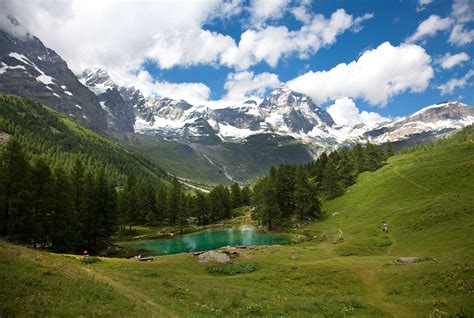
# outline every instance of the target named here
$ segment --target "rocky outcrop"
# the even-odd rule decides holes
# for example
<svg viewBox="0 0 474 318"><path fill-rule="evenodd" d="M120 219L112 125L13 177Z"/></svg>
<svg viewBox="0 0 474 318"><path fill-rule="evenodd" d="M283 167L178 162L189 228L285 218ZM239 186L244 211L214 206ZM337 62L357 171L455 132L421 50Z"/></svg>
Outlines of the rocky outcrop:
<svg viewBox="0 0 474 318"><path fill-rule="evenodd" d="M210 251L202 253L198 256L199 262L211 262L226 263L230 261L230 257L225 253L218 252L214 251Z"/></svg>

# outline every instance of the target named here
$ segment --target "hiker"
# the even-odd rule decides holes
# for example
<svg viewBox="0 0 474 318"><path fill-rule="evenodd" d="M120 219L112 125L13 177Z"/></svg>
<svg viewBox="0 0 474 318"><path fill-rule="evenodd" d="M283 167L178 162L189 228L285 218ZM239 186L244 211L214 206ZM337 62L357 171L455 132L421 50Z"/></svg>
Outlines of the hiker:
<svg viewBox="0 0 474 318"><path fill-rule="evenodd" d="M388 224L385 219L384 221L383 219L382 225L382 229L384 233L388 233Z"/></svg>
<svg viewBox="0 0 474 318"><path fill-rule="evenodd" d="M88 251L87 250L86 248L83 253L83 254L84 257L88 257L89 255Z"/></svg>

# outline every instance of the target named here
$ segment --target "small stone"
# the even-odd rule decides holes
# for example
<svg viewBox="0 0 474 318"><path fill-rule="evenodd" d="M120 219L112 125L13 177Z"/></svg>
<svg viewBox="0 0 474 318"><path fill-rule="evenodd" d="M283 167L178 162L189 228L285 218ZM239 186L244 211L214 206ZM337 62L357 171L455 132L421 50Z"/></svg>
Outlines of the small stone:
<svg viewBox="0 0 474 318"><path fill-rule="evenodd" d="M419 257L401 257L400 259L399 257L397 261L401 263L416 263L421 261L421 258Z"/></svg>
<svg viewBox="0 0 474 318"><path fill-rule="evenodd" d="M202 253L198 256L199 260L199 262L211 262L226 263L230 261L230 257L227 254L214 251L210 251Z"/></svg>

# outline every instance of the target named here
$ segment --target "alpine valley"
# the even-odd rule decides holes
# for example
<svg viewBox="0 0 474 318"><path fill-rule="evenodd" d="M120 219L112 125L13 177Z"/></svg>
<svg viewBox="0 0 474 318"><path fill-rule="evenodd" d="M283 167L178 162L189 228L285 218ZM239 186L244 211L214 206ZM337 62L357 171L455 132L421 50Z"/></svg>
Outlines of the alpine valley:
<svg viewBox="0 0 474 318"><path fill-rule="evenodd" d="M474 123L474 107L455 101L444 101L424 108L409 116L368 125L342 126L336 124L328 112L314 103L310 97L292 90L284 84L272 90L262 101L248 100L228 105L193 105L184 100L174 100L165 96L145 95L133 87L123 87L116 84L117 79L111 78L106 70L99 68L86 70L76 77L59 55L47 47L36 37L17 38L4 32L0 32L0 91L19 95L39 101L104 135L147 157L150 161L181 178L209 184L237 182L247 182L266 173L271 166L287 163L303 163L311 161L322 153L358 143L382 144L391 141L395 147L430 142L439 137Z"/></svg>

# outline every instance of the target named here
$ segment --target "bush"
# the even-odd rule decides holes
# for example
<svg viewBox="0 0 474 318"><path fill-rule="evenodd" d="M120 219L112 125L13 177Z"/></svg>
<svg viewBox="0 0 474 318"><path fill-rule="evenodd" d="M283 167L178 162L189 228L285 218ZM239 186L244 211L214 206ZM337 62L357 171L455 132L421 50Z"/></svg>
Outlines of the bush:
<svg viewBox="0 0 474 318"><path fill-rule="evenodd" d="M259 269L259 268L258 264L254 263L227 263L223 264L219 264L207 267L206 270L209 274L235 275L240 274L253 272Z"/></svg>
<svg viewBox="0 0 474 318"><path fill-rule="evenodd" d="M85 264L89 265L87 264L92 264L97 263L101 261L98 257L90 256L86 256L88 257L84 257L81 261L81 263Z"/></svg>

